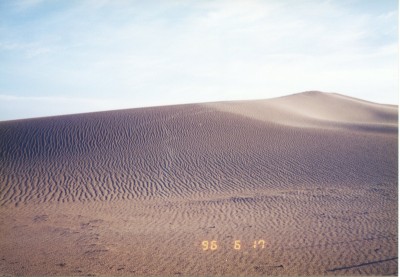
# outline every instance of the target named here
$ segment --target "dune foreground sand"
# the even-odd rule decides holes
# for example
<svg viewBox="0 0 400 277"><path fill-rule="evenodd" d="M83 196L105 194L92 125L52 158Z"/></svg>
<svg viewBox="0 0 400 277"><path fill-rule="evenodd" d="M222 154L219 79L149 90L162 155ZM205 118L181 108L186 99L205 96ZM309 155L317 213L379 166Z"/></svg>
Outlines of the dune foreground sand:
<svg viewBox="0 0 400 277"><path fill-rule="evenodd" d="M307 92L268 100L181 105L124 110L0 122L0 275L241 275L397 275L398 257L397 247L398 231L398 107L371 103L337 94Z"/></svg>

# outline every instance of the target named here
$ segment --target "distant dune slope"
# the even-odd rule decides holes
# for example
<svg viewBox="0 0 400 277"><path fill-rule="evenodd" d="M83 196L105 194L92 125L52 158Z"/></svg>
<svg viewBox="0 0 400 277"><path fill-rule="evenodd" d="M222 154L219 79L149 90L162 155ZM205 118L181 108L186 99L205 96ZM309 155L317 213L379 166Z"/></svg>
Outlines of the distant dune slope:
<svg viewBox="0 0 400 277"><path fill-rule="evenodd" d="M396 133L398 126L398 106L377 104L337 94L329 93L323 93L315 91L310 91L288 96L267 100L245 101L218 103L209 104L222 110L250 117L259 120L296 127L339 128L353 130L360 130Z"/></svg>
<svg viewBox="0 0 400 277"><path fill-rule="evenodd" d="M28 202L71 201L112 201L118 199L143 199L171 197L186 198L251 191L261 188L285 189L288 185L336 184L343 185L397 182L397 167L398 107L371 103L339 95L316 92L309 92L268 100L194 104L103 112L13 121L0 122L0 205Z"/></svg>

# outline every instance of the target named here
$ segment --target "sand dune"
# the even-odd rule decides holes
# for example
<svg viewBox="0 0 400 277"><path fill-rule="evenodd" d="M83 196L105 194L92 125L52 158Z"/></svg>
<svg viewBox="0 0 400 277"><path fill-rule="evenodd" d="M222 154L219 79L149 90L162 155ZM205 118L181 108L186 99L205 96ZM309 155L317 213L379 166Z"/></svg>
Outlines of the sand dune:
<svg viewBox="0 0 400 277"><path fill-rule="evenodd" d="M311 275L330 274L344 275L397 274L397 251L398 107L372 103L336 94L307 92L269 100L206 103L135 109L0 122L0 202L1 208L0 273L8 275L86 275L90 274L123 275ZM203 240L218 240L219 249L214 251L202 251ZM266 240L266 248L252 248L254 240ZM244 248L237 250L231 247L234 240L240 240Z"/></svg>
<svg viewBox="0 0 400 277"><path fill-rule="evenodd" d="M209 105L220 110L242 115L251 118L268 122L295 127L307 127L345 129L352 131L360 130L397 133L398 111L397 106L377 104L333 93L329 94L316 91L310 91L302 93L273 99L265 100L228 102L224 103L214 103Z"/></svg>

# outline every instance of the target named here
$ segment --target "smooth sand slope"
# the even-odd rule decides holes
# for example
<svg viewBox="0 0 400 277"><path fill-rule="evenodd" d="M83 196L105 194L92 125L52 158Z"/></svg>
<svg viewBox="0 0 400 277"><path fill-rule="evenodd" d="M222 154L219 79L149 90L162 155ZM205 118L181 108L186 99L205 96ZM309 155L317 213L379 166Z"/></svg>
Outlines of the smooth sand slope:
<svg viewBox="0 0 400 277"><path fill-rule="evenodd" d="M225 102L157 107L0 122L0 275L268 275L397 275L398 161L398 106L376 104L336 94L307 92L269 100Z"/></svg>

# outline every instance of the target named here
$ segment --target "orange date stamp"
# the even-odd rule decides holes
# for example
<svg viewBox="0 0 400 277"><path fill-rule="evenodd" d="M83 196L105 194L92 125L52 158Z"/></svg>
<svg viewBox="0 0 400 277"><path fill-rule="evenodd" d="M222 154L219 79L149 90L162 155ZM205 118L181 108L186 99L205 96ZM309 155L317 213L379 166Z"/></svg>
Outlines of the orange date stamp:
<svg viewBox="0 0 400 277"><path fill-rule="evenodd" d="M234 240L230 245L231 248L235 250L240 250L243 248L264 249L266 244L265 240L259 239L261 240L255 240L251 243L242 243L241 240ZM205 240L201 242L201 247L203 251L215 251L219 248L219 244L217 240Z"/></svg>

